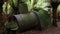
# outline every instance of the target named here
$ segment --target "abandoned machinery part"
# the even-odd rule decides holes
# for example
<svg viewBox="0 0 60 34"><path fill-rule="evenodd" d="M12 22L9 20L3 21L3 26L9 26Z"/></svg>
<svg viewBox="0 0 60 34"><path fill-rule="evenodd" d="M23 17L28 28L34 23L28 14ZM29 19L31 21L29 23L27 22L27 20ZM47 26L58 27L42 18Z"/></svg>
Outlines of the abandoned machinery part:
<svg viewBox="0 0 60 34"><path fill-rule="evenodd" d="M41 30L45 29L51 26L53 24L51 23L50 17L48 16L48 14L46 15L46 14L43 14L39 12L31 12L31 13L27 13L27 14L19 14L19 15L14 15L13 17L14 19L12 21L14 21L15 23L18 25L18 29L15 29L21 31L35 27ZM11 30L14 30L14 28L11 28ZM46 11L45 13L47 13ZM16 21L17 21L17 24ZM44 15L45 15L45 16ZM47 18L47 19L46 19ZM14 23L13 24L14 24ZM17 27L17 26L16 26ZM7 28L8 28L8 27ZM10 28L10 27L9 27Z"/></svg>

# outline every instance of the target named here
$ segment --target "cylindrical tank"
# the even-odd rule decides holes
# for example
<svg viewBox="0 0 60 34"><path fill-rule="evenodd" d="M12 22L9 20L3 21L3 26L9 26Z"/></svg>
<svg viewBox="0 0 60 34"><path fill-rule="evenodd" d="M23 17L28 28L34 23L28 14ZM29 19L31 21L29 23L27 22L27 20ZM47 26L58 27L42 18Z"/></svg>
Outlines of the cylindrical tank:
<svg viewBox="0 0 60 34"><path fill-rule="evenodd" d="M17 20L19 27L20 30L28 29L35 26L39 28L40 29L45 29L51 26L52 24L50 18L47 14L42 14L39 12L32 12L29 14L23 14L15 15L15 17ZM47 13L46 11L45 13Z"/></svg>
<svg viewBox="0 0 60 34"><path fill-rule="evenodd" d="M13 17L14 19L13 20L11 19L12 22L6 24L7 28L12 29L10 30L17 30L21 31L33 28L34 27L35 27L41 30L44 29L45 29L51 26L52 24L50 18L50 17L47 11L42 11L38 12L33 12L25 14L14 15ZM16 28L17 28L18 29L16 29Z"/></svg>
<svg viewBox="0 0 60 34"><path fill-rule="evenodd" d="M20 32L22 30L24 30L29 29L36 26L37 24L37 19L34 13L32 12L33 13L28 14L30 13L26 14L23 14L15 15L15 19L16 18L18 23L17 23L19 27Z"/></svg>

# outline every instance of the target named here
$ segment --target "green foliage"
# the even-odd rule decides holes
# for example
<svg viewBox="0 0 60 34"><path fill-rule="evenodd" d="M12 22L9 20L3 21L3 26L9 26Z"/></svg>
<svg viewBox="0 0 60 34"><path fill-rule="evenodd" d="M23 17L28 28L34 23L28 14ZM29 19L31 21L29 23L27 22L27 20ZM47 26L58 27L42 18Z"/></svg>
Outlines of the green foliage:
<svg viewBox="0 0 60 34"><path fill-rule="evenodd" d="M6 14L6 9L5 11L6 7L6 2L5 2L2 7L3 9L3 13Z"/></svg>
<svg viewBox="0 0 60 34"><path fill-rule="evenodd" d="M18 24L17 26L16 22L13 21L9 22L7 21L5 24L5 26L7 29L16 30L18 29Z"/></svg>
<svg viewBox="0 0 60 34"><path fill-rule="evenodd" d="M10 1L14 1L13 2L15 6L16 7L18 3L18 0L12 0Z"/></svg>
<svg viewBox="0 0 60 34"><path fill-rule="evenodd" d="M25 4L27 4L29 12L30 11L31 11L34 5L35 0L22 0Z"/></svg>
<svg viewBox="0 0 60 34"><path fill-rule="evenodd" d="M39 1L33 6L37 9L47 9L49 5L50 6L51 5L47 2L39 2Z"/></svg>
<svg viewBox="0 0 60 34"><path fill-rule="evenodd" d="M12 0L9 2L11 6L17 7L18 5L18 0Z"/></svg>
<svg viewBox="0 0 60 34"><path fill-rule="evenodd" d="M45 8L48 4L49 6L49 4L45 2L49 2L49 0L21 0L26 4L27 4L29 12L30 11L34 10L33 9L33 8L40 9Z"/></svg>
<svg viewBox="0 0 60 34"><path fill-rule="evenodd" d="M12 8L10 4L8 2L8 4L5 2L2 7L3 9L3 13L6 15L8 15L12 13Z"/></svg>
<svg viewBox="0 0 60 34"><path fill-rule="evenodd" d="M58 13L60 13L60 3L57 8Z"/></svg>
<svg viewBox="0 0 60 34"><path fill-rule="evenodd" d="M28 13L28 8L26 4L22 3L20 3L19 6L19 10L20 14L24 14Z"/></svg>

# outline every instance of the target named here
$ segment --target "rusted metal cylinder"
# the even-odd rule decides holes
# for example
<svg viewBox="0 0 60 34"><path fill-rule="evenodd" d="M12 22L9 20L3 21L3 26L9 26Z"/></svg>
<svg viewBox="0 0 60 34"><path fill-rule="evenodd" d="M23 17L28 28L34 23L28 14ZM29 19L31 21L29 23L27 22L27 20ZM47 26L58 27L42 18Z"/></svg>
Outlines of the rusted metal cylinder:
<svg viewBox="0 0 60 34"><path fill-rule="evenodd" d="M15 17L17 20L20 32L22 30L24 30L29 29L36 26L37 24L37 19L34 13L33 12L29 14L23 14L15 15Z"/></svg>
<svg viewBox="0 0 60 34"><path fill-rule="evenodd" d="M18 23L20 31L21 30L23 30L28 29L34 27L34 26L39 28L40 29L45 29L51 26L52 24L50 18L51 17L48 17L47 13L45 16L39 12L32 12L29 14L21 14L13 16L16 18L16 19ZM46 18L47 18L47 19L46 20Z"/></svg>

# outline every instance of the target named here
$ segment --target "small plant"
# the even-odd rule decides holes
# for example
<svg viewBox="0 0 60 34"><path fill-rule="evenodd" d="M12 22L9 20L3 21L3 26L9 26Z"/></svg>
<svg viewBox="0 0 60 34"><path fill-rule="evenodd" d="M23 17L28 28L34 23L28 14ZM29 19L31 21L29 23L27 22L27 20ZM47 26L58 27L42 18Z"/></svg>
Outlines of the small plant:
<svg viewBox="0 0 60 34"><path fill-rule="evenodd" d="M8 0L4 2L4 4L2 5L2 10L4 11L2 13L3 13L3 21L4 21L4 25L6 29L6 27L8 28L11 27L12 28L12 26L13 26L14 29L15 27L14 24L12 26L10 25L10 22L9 22L10 18L13 15L13 10L14 10L13 8L12 5L15 7L17 6L17 2L16 2L17 0ZM11 26L6 26L7 24ZM14 4L14 5L13 5Z"/></svg>
<svg viewBox="0 0 60 34"><path fill-rule="evenodd" d="M36 9L40 9L45 7L50 4L48 4L50 1L51 0L22 0L26 5L27 3L28 9L28 11L31 11L36 8ZM48 3L46 3L47 1Z"/></svg>
<svg viewBox="0 0 60 34"><path fill-rule="evenodd" d="M7 2L4 2L3 7L2 5L3 9L3 13L6 15L8 15L12 13L12 8L10 4L8 3L7 5Z"/></svg>

